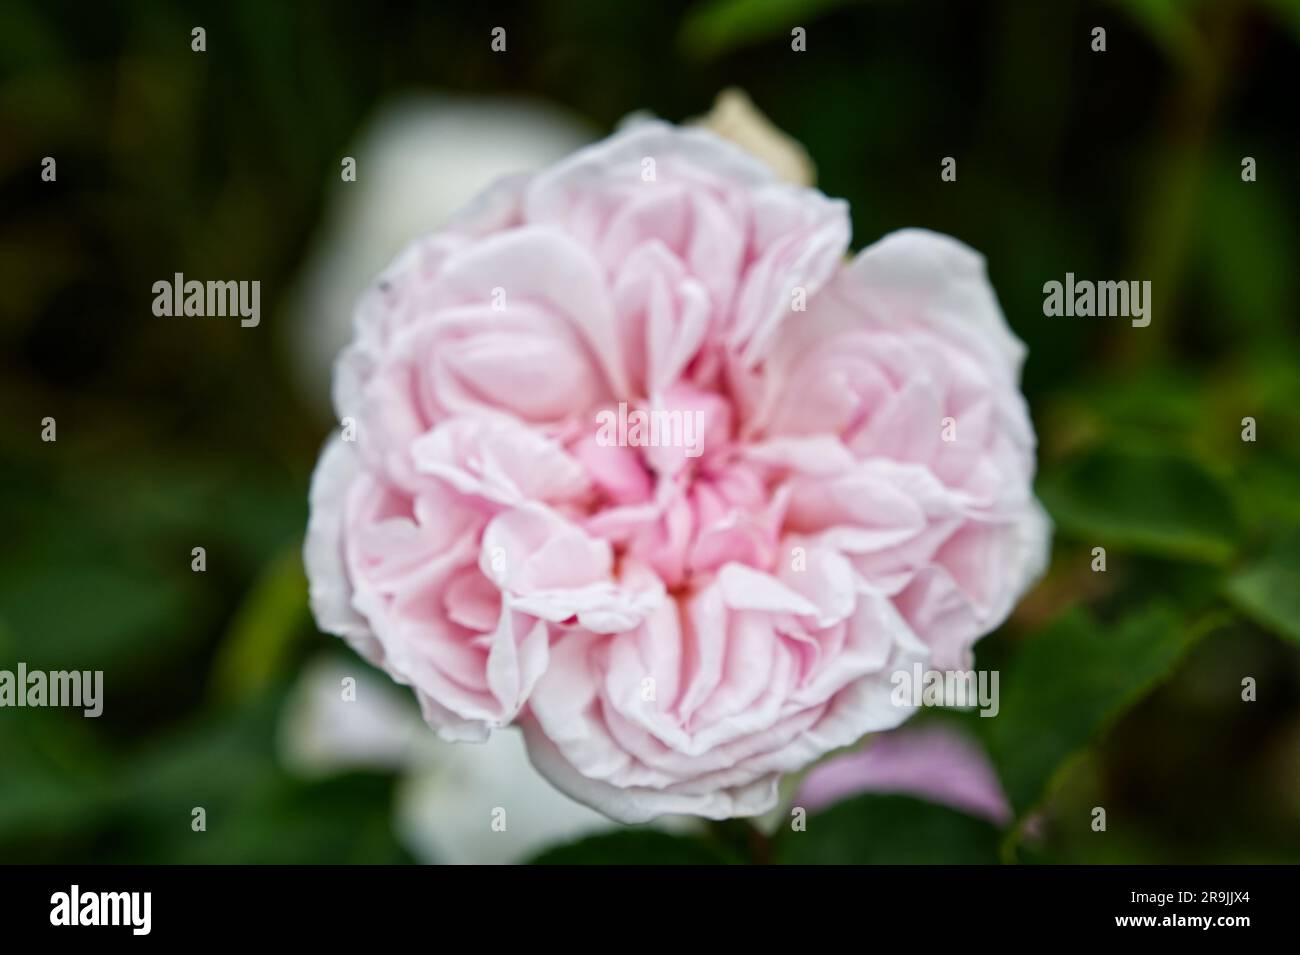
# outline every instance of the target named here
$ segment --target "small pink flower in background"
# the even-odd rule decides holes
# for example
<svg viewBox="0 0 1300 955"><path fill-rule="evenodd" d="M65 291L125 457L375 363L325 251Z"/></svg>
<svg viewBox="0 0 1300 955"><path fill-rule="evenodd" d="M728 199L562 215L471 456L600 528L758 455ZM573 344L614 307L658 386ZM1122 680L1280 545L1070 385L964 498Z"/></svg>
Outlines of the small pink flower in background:
<svg viewBox="0 0 1300 955"><path fill-rule="evenodd" d="M956 729L936 722L924 726L906 727L872 737L862 749L829 759L813 768L803 780L794 802L811 813L865 792L910 795L950 807L1003 827L1011 821L1013 813L990 761L978 744Z"/></svg>
<svg viewBox="0 0 1300 955"><path fill-rule="evenodd" d="M969 666L973 642L999 624L1042 568L1050 529L1031 493L1035 439L1017 383L1024 348L1006 327L978 255L952 239L922 231L895 232L845 263L850 227L845 203L776 180L769 169L711 133L646 122L535 174L500 181L443 228L412 243L358 305L354 339L336 365L335 409L356 440L332 439L315 472L305 555L316 619L416 693L426 720L446 740L485 740L493 729L517 722L535 766L562 791L620 821L641 822L669 812L720 818L763 813L775 804L780 776L911 715L891 702L891 674L920 660L939 668ZM597 422L630 409L646 429L611 440ZM699 443L681 441L683 421L699 422Z"/></svg>

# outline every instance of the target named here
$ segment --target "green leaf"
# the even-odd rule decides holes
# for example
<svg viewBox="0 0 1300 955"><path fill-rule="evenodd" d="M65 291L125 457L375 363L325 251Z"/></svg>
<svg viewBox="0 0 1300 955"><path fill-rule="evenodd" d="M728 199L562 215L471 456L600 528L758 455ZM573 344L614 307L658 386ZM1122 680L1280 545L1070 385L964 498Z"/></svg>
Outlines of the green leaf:
<svg viewBox="0 0 1300 955"><path fill-rule="evenodd" d="M1120 4L1129 14L1168 55L1184 64L1188 64L1204 59L1207 54L1204 42L1193 26L1191 16L1197 0L1120 0Z"/></svg>
<svg viewBox="0 0 1300 955"><path fill-rule="evenodd" d="M1182 655L1207 629L1186 627L1169 608L1155 607L1139 612L1113 626L1102 626L1081 610L1069 612L1019 647L1000 673L1000 707L997 717L974 719L974 728L983 735L1010 801L1020 816L1037 805L1049 790L1054 778L1074 756L1095 739L1124 711L1171 674Z"/></svg>
<svg viewBox="0 0 1300 955"><path fill-rule="evenodd" d="M307 586L299 544L295 543L283 551L265 568L237 611L213 665L213 690L219 698L228 699L261 691L280 673L291 658L295 639L303 633L307 618Z"/></svg>
<svg viewBox="0 0 1300 955"><path fill-rule="evenodd" d="M1291 33L1294 41L1300 42L1300 0L1263 0L1265 6L1271 9L1273 13Z"/></svg>
<svg viewBox="0 0 1300 955"><path fill-rule="evenodd" d="M59 838L93 819L101 807L106 780L102 758L95 752L84 728L76 724L83 722L79 712L74 716L52 711L23 710L16 713L5 712L0 721L0 751L3 755L3 783L0 787L0 857L8 856L2 847L13 843L43 838Z"/></svg>
<svg viewBox="0 0 1300 955"><path fill-rule="evenodd" d="M780 33L788 34L796 26L807 27L810 21L822 13L847 4L851 0L709 0L690 13L683 26L679 42L686 52L700 58L710 58L740 46Z"/></svg>
<svg viewBox="0 0 1300 955"><path fill-rule="evenodd" d="M775 842L774 861L783 864L997 864L1000 831L989 823L950 808L898 795L866 794L839 803L824 811L809 817L806 831L783 830Z"/></svg>
<svg viewBox="0 0 1300 955"><path fill-rule="evenodd" d="M303 484L227 462L188 461L142 461L86 479L68 480L70 498L88 511L98 507L97 501L111 498L118 506L101 515L116 537L128 539L134 535L173 540L187 556L192 546L203 545L208 549L209 571L232 561L255 569L302 533L306 520L306 497Z"/></svg>
<svg viewBox="0 0 1300 955"><path fill-rule="evenodd" d="M1061 530L1090 544L1100 544L1161 556L1216 563L1228 562L1235 550L1240 528L1232 498L1216 478L1192 459L1172 452L1131 452L1107 448L1085 454L1063 468L1055 477L1041 482L1040 495Z"/></svg>
<svg viewBox="0 0 1300 955"><path fill-rule="evenodd" d="M1263 174L1258 182L1241 181L1241 154L1217 155L1206 178L1196 226L1191 236L1194 267L1204 279L1210 313L1231 314L1232 322L1219 334L1237 336L1231 340L1245 350L1258 350L1266 356L1275 354L1278 344L1286 338L1295 319L1289 306L1295 299L1297 283L1291 259L1297 246L1296 228L1283 183ZM1265 169L1271 157L1259 149L1250 152ZM1291 372L1287 382L1296 380Z"/></svg>
<svg viewBox="0 0 1300 955"><path fill-rule="evenodd" d="M1265 554L1231 577L1227 585L1228 597L1249 617L1260 626L1300 643L1300 530L1291 530L1276 540Z"/></svg>
<svg viewBox="0 0 1300 955"><path fill-rule="evenodd" d="M651 829L626 829L588 837L567 845L546 850L534 858L530 864L541 865L716 865L734 864L741 861L722 849L699 839L674 835Z"/></svg>
<svg viewBox="0 0 1300 955"><path fill-rule="evenodd" d="M51 16L48 10L41 8L34 9L24 4L6 5L4 27L0 32L0 64L4 65L6 74L13 75L26 71L36 72L42 70L53 72L67 63L67 51L64 44L65 39L56 25L57 17Z"/></svg>
<svg viewBox="0 0 1300 955"><path fill-rule="evenodd" d="M121 686L130 685L131 668L169 652L185 635L184 621L201 606L202 598L191 581L178 575L164 577L143 567L95 562L88 558L57 565L40 562L9 566L0 580L0 614L13 637L13 653L32 669L104 669L106 683L121 677Z"/></svg>
<svg viewBox="0 0 1300 955"><path fill-rule="evenodd" d="M252 790L247 797L225 807L206 807L206 831L193 832L191 810L184 802L172 805L168 813L159 813L145 823L123 831L130 835L106 851L107 861L127 863L200 864L382 864L410 862L411 858L398 842L392 826L393 779L379 774L353 773L313 782L282 779L275 784Z"/></svg>
<svg viewBox="0 0 1300 955"><path fill-rule="evenodd" d="M0 745L5 773L0 790L0 858L12 861L70 862L91 858L110 863L382 863L411 861L392 828L394 778L384 774L354 773L319 781L298 779L283 770L274 747L283 694L277 690L210 713L193 725L137 751L113 752L96 745L84 720L53 711L24 710L22 719L0 719ZM206 830L197 832L191 827L196 806L206 811Z"/></svg>
<svg viewBox="0 0 1300 955"><path fill-rule="evenodd" d="M301 780L287 773L278 760L275 743L283 698L278 687L269 692L208 714L204 720L122 763L121 780L112 796L112 818L105 861L143 863L384 863L410 860L392 830L393 777L379 774L355 773L320 781ZM194 832L191 824L195 807L205 809L206 831Z"/></svg>

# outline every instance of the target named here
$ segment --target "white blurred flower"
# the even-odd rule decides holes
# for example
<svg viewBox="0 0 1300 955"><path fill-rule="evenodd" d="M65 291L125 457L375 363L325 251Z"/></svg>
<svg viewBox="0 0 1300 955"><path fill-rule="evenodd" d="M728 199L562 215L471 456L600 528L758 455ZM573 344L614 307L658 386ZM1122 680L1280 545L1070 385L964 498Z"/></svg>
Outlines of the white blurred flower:
<svg viewBox="0 0 1300 955"><path fill-rule="evenodd" d="M361 292L414 237L436 228L489 184L502 176L544 167L593 140L596 133L570 112L539 101L493 97L476 98L429 94L408 96L380 108L344 154L356 159L356 182L334 182L321 227L310 248L292 301L290 357L297 377L312 404L328 409L333 359L350 338L352 309Z"/></svg>
<svg viewBox="0 0 1300 955"><path fill-rule="evenodd" d="M523 862L546 848L612 828L607 818L554 790L530 764L518 731L498 731L484 744L454 744L441 741L424 724L417 709L403 691L362 666L328 654L305 666L282 714L279 737L281 760L290 771L311 778L352 770L401 771L394 822L402 842L419 861L456 864L502 864ZM344 699L343 679L356 679L354 699ZM504 830L493 829L493 810L504 809Z"/></svg>
<svg viewBox="0 0 1300 955"><path fill-rule="evenodd" d="M282 762L291 771L303 777L320 777L350 770L396 771L406 768L421 737L428 734L422 720L406 694L360 665L350 665L334 655L320 656L305 667L290 695L279 725L279 743ZM355 680L353 699L345 698L344 680Z"/></svg>
<svg viewBox="0 0 1300 955"><path fill-rule="evenodd" d="M496 732L483 744L444 743L429 733L433 759L419 772L409 774L399 787L396 825L404 843L422 861L456 864L503 864L523 862L543 850L612 828L608 818L558 792L529 762L521 733L513 729ZM504 828L493 829L496 811Z"/></svg>

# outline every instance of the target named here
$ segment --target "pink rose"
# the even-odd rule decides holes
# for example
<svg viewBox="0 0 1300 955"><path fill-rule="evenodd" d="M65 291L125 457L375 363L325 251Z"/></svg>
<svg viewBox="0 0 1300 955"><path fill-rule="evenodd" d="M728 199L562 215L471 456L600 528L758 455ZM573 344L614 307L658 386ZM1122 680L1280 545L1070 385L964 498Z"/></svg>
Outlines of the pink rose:
<svg viewBox="0 0 1300 955"><path fill-rule="evenodd" d="M967 666L974 641L1000 623L1043 565L1049 529L1031 492L1035 438L1017 385L1023 347L1005 325L978 255L951 239L917 230L890 235L846 264L849 226L845 204L776 180L762 165L712 134L651 122L616 135L537 175L501 181L444 229L413 242L357 306L355 339L337 363L334 401L345 431L324 451L313 481L306 559L316 620L416 692L427 720L446 740L479 740L511 722L522 726L533 762L559 789L621 821L640 822L671 811L717 818L762 813L776 803L778 778L911 714L891 701L891 674L914 665Z"/></svg>

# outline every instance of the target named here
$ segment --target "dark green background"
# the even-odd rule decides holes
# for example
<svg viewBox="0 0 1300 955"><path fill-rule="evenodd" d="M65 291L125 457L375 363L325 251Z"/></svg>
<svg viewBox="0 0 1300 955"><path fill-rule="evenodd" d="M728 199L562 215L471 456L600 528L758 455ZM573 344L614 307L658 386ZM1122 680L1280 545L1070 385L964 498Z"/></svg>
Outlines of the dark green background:
<svg viewBox="0 0 1300 955"><path fill-rule="evenodd" d="M718 825L701 841L634 832L568 848L561 859L855 861L1300 861L1300 351L1297 297L1300 5L1290 0L933 3L742 0L692 3L290 4L248 0L186 8L152 0L106 4L11 0L0 6L0 460L0 667L104 668L106 715L92 722L58 711L0 711L0 861L383 861L407 858L390 831L391 778L363 773L307 785L277 766L272 738L279 705L302 659L333 643L310 626L298 558L309 470L330 423L290 383L283 304L347 144L376 103L408 89L534 94L567 106L603 130L639 108L676 120L704 113L720 88L738 86L815 157L821 189L851 201L856 248L899 226L923 226L953 234L983 252L1010 323L1030 347L1024 382L1041 441L1039 489L1059 527L1051 572L1004 629L980 645L978 665L1002 669L1003 712L980 730L1028 830L1004 832L902 797L860 798L811 821L808 834L762 846L739 824ZM177 271L261 279L262 327L153 318L151 284ZM1044 318L1041 285L1070 271L1082 278L1152 280L1155 319L1143 330L1117 320ZM221 838L192 838L188 807L203 803ZM507 27L509 54L490 53L489 30ZM958 157L958 182L940 182L939 157ZM191 574L189 551L207 546L209 572ZM790 26L807 27L808 52L790 52ZM39 182L44 155L58 157L58 183ZM1090 549L1108 547L1108 573L1090 572ZM208 53L190 53L191 26L206 27ZM1091 806L1108 808L1108 832L1090 831ZM39 441L42 417L58 419L58 443ZM1089 50L1091 27L1108 29L1108 52ZM1242 156L1258 160L1258 182L1241 182ZM1257 419L1258 441L1241 441L1241 418ZM1240 701L1244 676L1258 681L1258 701Z"/></svg>

